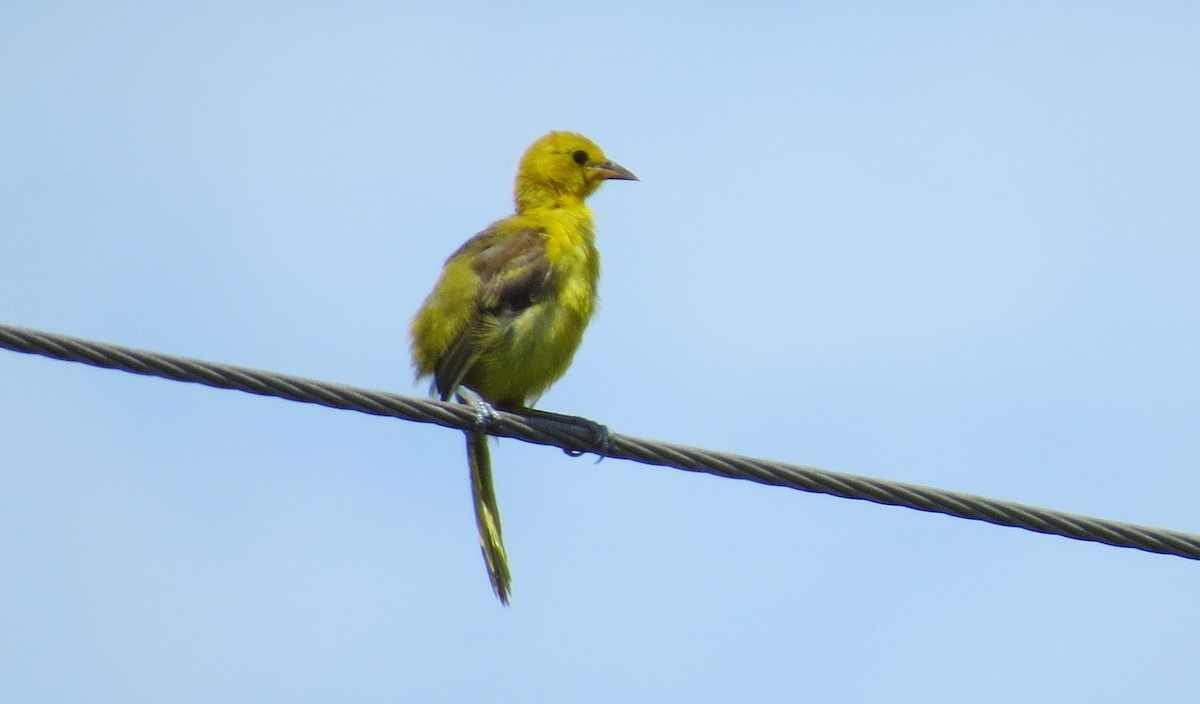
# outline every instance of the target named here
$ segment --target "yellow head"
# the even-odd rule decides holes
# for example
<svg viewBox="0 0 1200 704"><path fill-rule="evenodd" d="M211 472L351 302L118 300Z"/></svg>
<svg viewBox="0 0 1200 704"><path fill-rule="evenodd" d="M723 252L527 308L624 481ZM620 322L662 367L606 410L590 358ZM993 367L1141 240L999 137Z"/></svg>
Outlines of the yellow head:
<svg viewBox="0 0 1200 704"><path fill-rule="evenodd" d="M605 179L638 180L631 172L608 159L596 144L582 135L570 132L554 131L538 139L527 150L521 160L516 178L515 197L518 212L540 205L552 205L563 200L583 201L597 189Z"/></svg>

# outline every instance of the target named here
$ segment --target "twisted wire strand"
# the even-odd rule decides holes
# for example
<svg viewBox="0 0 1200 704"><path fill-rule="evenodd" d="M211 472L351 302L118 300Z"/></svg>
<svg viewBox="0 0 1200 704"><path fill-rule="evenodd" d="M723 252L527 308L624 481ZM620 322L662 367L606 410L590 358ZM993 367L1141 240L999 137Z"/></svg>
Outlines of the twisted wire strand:
<svg viewBox="0 0 1200 704"><path fill-rule="evenodd" d="M570 453L595 452L604 456L828 495L914 509L1075 539L1200 560L1200 536L1080 515L957 492L702 449L613 433L607 444L600 443L586 428L545 418L502 412L486 422L467 406L148 351L0 324L0 348L117 370L371 414L462 429L484 430L492 434L560 448Z"/></svg>

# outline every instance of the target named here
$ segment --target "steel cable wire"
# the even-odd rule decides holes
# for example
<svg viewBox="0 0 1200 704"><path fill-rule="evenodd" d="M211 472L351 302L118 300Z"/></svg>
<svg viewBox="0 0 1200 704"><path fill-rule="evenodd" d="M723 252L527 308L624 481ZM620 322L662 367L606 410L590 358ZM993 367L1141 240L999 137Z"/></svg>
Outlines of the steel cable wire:
<svg viewBox="0 0 1200 704"><path fill-rule="evenodd" d="M903 507L1075 539L1200 560L1200 536L1069 513L929 487L759 459L617 434L601 445L586 428L538 417L502 412L486 424L486 433L557 447L574 454L585 451L615 458L840 497ZM0 347L19 352L226 389L460 429L480 429L481 420L474 410L464 405L402 395L148 351L0 324Z"/></svg>

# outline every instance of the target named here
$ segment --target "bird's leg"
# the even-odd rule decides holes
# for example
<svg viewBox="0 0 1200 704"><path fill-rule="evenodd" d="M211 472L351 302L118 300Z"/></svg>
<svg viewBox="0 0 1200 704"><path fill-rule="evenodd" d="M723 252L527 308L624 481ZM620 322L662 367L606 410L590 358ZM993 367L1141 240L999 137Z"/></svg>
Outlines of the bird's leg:
<svg viewBox="0 0 1200 704"><path fill-rule="evenodd" d="M583 417L556 413L525 407L524 408L504 409L527 417L573 427L583 430L588 436L591 447L582 449L574 448L564 448L565 453L574 457L580 456L590 451L598 454L598 462L608 454L612 444L612 433L606 426Z"/></svg>
<svg viewBox="0 0 1200 704"><path fill-rule="evenodd" d="M470 406L476 413L475 430L481 433L490 434L499 418L495 409L477 393L465 387L460 387L454 392L459 402Z"/></svg>
<svg viewBox="0 0 1200 704"><path fill-rule="evenodd" d="M583 417L557 413L519 406L499 406L501 410L541 421L553 423L581 430L588 437L588 446L583 448L564 448L564 452L570 456L577 457L590 452L596 452L599 461L607 456L612 444L612 433L606 426ZM475 431L490 434L499 419L496 408L477 393L468 388L460 386L455 392L458 401L472 407L476 413Z"/></svg>

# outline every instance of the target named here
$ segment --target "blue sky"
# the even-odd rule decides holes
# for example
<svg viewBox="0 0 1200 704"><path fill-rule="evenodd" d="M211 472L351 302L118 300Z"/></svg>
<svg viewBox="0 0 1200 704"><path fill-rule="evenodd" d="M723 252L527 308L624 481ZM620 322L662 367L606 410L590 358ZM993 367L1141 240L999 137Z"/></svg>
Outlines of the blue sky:
<svg viewBox="0 0 1200 704"><path fill-rule="evenodd" d="M584 131L643 181L609 184L593 200L604 261L603 304L568 375L541 400L542 408L590 416L620 432L953 489L1144 524L1200 533L1200 210L1200 8L1188 3L762 3L734 9L690 4L37 3L0 7L0 321L155 350L413 394L405 330L448 252L509 209L512 172L525 145L550 128ZM996 701L1191 702L1200 686L1200 564L965 521L620 462L580 459L507 440L493 450L515 590L509 610L494 601L478 554L460 435L442 429L145 378L0 352L0 400L0 700L18 702L455 702Z"/></svg>

